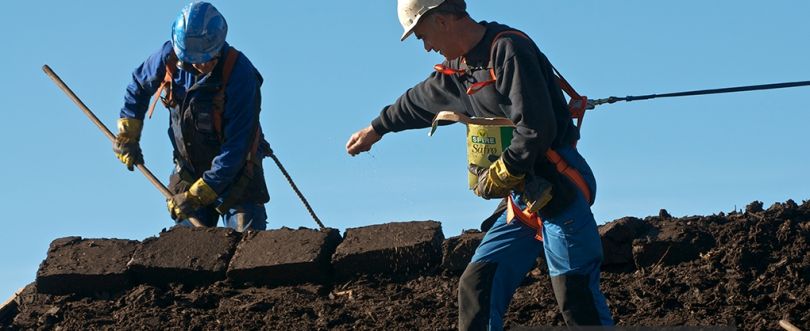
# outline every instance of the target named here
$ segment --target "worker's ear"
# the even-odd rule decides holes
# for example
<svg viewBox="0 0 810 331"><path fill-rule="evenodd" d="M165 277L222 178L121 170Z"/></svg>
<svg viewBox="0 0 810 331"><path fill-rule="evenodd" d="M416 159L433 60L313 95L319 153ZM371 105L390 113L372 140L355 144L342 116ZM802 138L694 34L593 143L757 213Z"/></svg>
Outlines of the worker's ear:
<svg viewBox="0 0 810 331"><path fill-rule="evenodd" d="M433 23L436 28L437 29L442 32L446 32L450 29L449 25L451 21L447 15L440 13L435 13L431 15L430 16L430 17L433 21Z"/></svg>

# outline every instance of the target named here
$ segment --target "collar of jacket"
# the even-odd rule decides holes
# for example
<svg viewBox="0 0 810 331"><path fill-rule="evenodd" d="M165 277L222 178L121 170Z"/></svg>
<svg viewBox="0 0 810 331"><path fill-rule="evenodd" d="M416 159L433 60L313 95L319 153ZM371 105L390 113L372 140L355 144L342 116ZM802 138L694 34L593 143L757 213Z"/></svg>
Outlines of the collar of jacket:
<svg viewBox="0 0 810 331"><path fill-rule="evenodd" d="M225 44L220 52L217 63L214 68L210 73L200 76L196 76L197 80L193 86L189 88L189 92L195 90L202 88L217 90L221 87L222 75L224 69L224 65L227 53L230 48L229 44L225 42ZM194 76L193 72L185 71L190 73Z"/></svg>
<svg viewBox="0 0 810 331"><path fill-rule="evenodd" d="M507 30L513 30L509 27L495 22L480 21L479 24L483 25L486 29L485 35L464 57L466 63L468 67L483 68L488 68L489 65L491 48L493 40L498 33Z"/></svg>

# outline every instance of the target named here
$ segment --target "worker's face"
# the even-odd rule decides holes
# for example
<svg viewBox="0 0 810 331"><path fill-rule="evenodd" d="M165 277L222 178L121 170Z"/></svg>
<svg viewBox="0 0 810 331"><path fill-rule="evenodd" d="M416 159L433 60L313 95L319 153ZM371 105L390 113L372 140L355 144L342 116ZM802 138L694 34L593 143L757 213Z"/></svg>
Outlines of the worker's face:
<svg viewBox="0 0 810 331"><path fill-rule="evenodd" d="M217 59L213 59L213 60L207 62L196 64L192 64L193 68L203 75L210 73L213 70L217 63Z"/></svg>
<svg viewBox="0 0 810 331"><path fill-rule="evenodd" d="M455 38L454 24L455 18L449 15L434 13L422 18L414 29L414 34L418 40L422 40L424 47L427 52L435 51L443 55L446 59L451 60L463 56L464 51L457 42L458 38Z"/></svg>

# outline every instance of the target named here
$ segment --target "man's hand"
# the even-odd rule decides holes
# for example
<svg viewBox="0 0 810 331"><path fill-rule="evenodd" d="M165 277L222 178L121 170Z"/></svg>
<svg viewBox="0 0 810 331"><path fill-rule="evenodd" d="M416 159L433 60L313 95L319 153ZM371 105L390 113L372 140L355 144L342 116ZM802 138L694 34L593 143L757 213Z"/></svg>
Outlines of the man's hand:
<svg viewBox="0 0 810 331"><path fill-rule="evenodd" d="M188 218L188 216L201 207L197 199L193 199L188 192L181 192L183 193L176 194L167 200L167 206L172 219L178 222Z"/></svg>
<svg viewBox="0 0 810 331"><path fill-rule="evenodd" d="M129 171L134 171L134 165L143 164L144 162L142 153L139 142L143 125L143 121L141 120L126 118L119 119L117 124L119 132L113 144L113 150L119 160L126 165Z"/></svg>
<svg viewBox="0 0 810 331"><path fill-rule="evenodd" d="M481 167L474 164L469 164L469 171L478 177L476 185L473 189L475 194L485 199L502 198L508 196L512 190L516 188L523 183L524 175L515 175L510 173L502 159L499 158L488 168Z"/></svg>
<svg viewBox="0 0 810 331"><path fill-rule="evenodd" d="M138 142L124 142L118 139L117 138L113 146L113 150L119 160L124 163L129 171L133 171L135 165L143 164L144 162L142 152Z"/></svg>
<svg viewBox="0 0 810 331"><path fill-rule="evenodd" d="M358 131L351 136L348 141L346 145L346 150L351 156L355 156L360 153L365 152L370 150L373 145L383 137L375 131L371 125L367 127Z"/></svg>
<svg viewBox="0 0 810 331"><path fill-rule="evenodd" d="M188 216L201 207L211 204L216 200L217 196L216 192L201 179L198 179L189 189L188 191L177 194L167 200L167 205L172 219L179 221L188 218Z"/></svg>

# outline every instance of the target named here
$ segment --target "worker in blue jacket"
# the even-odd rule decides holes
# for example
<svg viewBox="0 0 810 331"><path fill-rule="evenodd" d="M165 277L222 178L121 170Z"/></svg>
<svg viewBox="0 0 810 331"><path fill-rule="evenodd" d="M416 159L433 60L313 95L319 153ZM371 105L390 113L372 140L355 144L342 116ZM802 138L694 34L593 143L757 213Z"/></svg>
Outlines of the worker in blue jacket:
<svg viewBox="0 0 810 331"><path fill-rule="evenodd" d="M182 226L190 226L189 216L195 217L206 226L216 226L218 219L222 215L224 225L240 231L249 229L265 230L267 217L264 205L269 200L261 162L263 157L272 153L263 136L259 121L262 77L246 56L226 44L227 24L224 18L214 6L205 2L193 2L182 10L173 24L171 38L135 70L125 93L125 100L118 122L118 134L113 147L115 154L131 171L133 166L144 162L139 142L145 116L154 94L153 109L158 97L170 112L170 126L168 133L173 146L175 168L170 178L169 189L174 194L167 202L171 217Z"/></svg>
<svg viewBox="0 0 810 331"><path fill-rule="evenodd" d="M452 110L469 116L508 118L515 126L510 146L487 169L471 165L470 171L479 178L473 192L485 199L505 198L508 207L498 209L485 228L487 232L460 279L458 288L459 330L499 330L503 328L503 317L515 291L544 250L555 296L567 325L613 325L612 316L600 287L600 267L603 256L601 242L590 206L595 196L595 179L586 161L574 147L579 135L550 62L529 37L513 28L493 22L476 22L467 14L465 0L398 0L399 19L404 31L402 41L412 34L423 42L425 51L437 51L446 59L429 77L404 93L396 102L384 108L369 126L354 133L346 144L347 152L352 155L367 151L387 133L430 126L435 114L443 110ZM530 207L538 212L527 217L512 218L505 208L522 211ZM539 181L550 184L550 190L528 190Z"/></svg>

